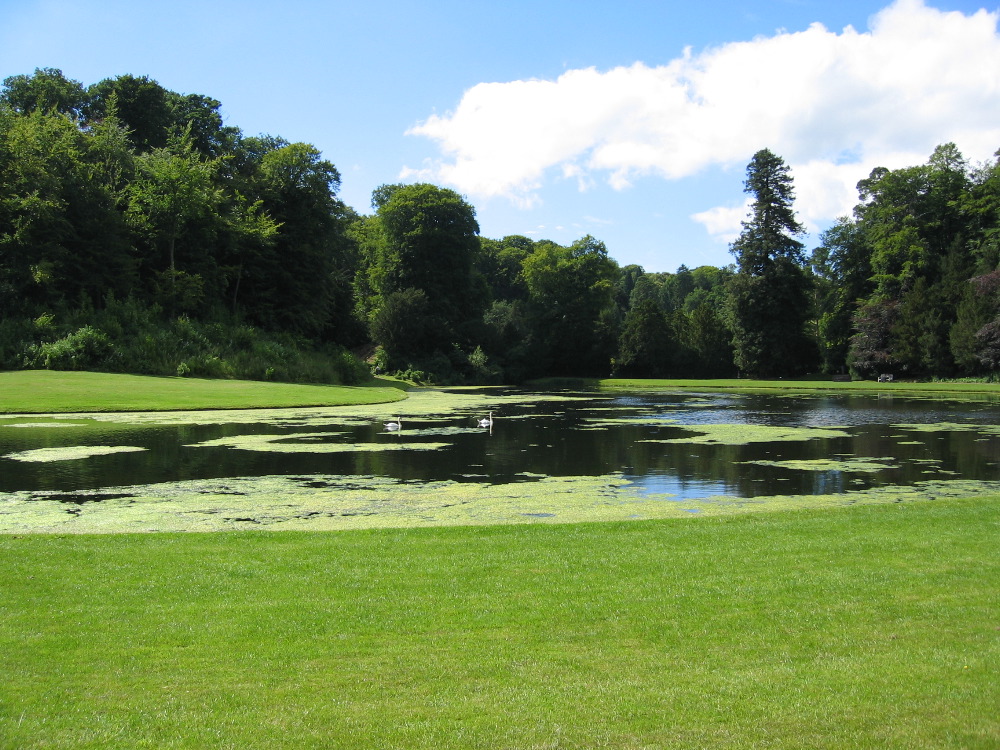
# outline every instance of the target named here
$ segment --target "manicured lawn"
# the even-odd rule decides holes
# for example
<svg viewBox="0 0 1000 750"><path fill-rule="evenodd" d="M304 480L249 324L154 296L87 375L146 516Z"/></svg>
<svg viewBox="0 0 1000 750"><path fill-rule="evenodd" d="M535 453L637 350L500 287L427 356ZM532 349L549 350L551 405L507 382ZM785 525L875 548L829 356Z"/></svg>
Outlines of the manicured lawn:
<svg viewBox="0 0 1000 750"><path fill-rule="evenodd" d="M937 396L945 395L986 394L1000 395L1000 383L970 382L914 382L898 381L883 383L872 381L851 381L837 382L830 379L798 380L713 379L709 380L651 379L609 379L589 381L606 389L646 390L651 389L687 389L802 392L867 393L888 393L923 394Z"/></svg>
<svg viewBox="0 0 1000 750"><path fill-rule="evenodd" d="M0 536L0 748L861 748L995 748L1000 746L1000 554L1000 497L672 521L425 529L329 533L241 533L78 536Z"/></svg>
<svg viewBox="0 0 1000 750"><path fill-rule="evenodd" d="M87 411L141 411L268 408L322 406L388 402L405 398L401 390L379 384L363 387L311 385L246 381L154 377L103 373L36 370L0 372L0 413L47 413Z"/></svg>

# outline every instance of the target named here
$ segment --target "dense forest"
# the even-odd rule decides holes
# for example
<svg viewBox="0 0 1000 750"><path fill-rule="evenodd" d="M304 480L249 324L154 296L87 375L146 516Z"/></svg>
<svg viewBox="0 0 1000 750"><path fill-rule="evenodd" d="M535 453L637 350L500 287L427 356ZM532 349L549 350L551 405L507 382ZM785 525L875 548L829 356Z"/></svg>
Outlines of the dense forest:
<svg viewBox="0 0 1000 750"><path fill-rule="evenodd" d="M172 92L147 77L124 75L86 86L48 68L6 78L0 91L0 368L88 369L155 374L354 383L376 370L429 383L503 383L544 376L698 377L840 375L921 378L997 378L1000 367L1000 159L973 167L951 143L939 146L925 164L896 170L878 168L858 184L858 206L821 236L821 245L807 252L795 214L793 177L781 157L764 148L748 163L745 186L753 207L732 249L734 264L655 273L616 263L603 243L588 235L567 246L520 236L481 238L474 207L456 192L429 184L383 185L363 214L339 200L340 173L314 146L269 135L248 136L223 122L219 102L207 96Z"/></svg>

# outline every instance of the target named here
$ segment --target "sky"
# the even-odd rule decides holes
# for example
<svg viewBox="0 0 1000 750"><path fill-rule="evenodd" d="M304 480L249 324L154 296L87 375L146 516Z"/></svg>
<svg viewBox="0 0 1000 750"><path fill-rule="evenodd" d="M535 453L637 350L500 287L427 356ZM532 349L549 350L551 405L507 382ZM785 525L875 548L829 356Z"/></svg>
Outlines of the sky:
<svg viewBox="0 0 1000 750"><path fill-rule="evenodd" d="M315 145L342 173L339 197L361 214L371 213L371 192L382 183L429 182L458 191L475 208L482 236L498 239L514 233L567 245L588 234L603 242L619 265L638 264L650 273L734 262L729 246L747 215L746 167L755 152L767 147L789 165L807 249L818 244L820 233L857 204L856 184L878 166L894 169L926 163L936 146L953 141L973 166L991 160L1000 146L1000 3L994 0L710 0L700 3L665 0L353 0L169 0L38 0L0 0L0 79L49 66L86 85L120 75L148 76L176 93L205 95L220 100L226 123L249 135L268 134Z"/></svg>

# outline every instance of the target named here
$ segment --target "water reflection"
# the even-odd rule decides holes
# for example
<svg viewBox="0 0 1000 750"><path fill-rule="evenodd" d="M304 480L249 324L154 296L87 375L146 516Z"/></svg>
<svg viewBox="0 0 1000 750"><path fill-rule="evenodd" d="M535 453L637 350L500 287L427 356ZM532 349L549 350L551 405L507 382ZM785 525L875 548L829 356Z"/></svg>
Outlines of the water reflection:
<svg viewBox="0 0 1000 750"><path fill-rule="evenodd" d="M44 420L0 420L0 491L72 491L228 477L335 475L373 475L418 482L444 480L497 483L523 482L544 476L598 476L620 472L646 494L668 494L684 499L714 496L815 495L941 479L1000 480L1000 406L996 399L955 401L854 395L784 396L749 394L566 394L558 401L507 391L521 397L493 405L490 426L480 427L486 409L407 416L405 401L400 406L402 419L370 420L331 416L327 425L301 415L260 423L121 425L76 418L49 427ZM691 428L706 425L732 425L830 429L829 434L794 440L741 443L690 442ZM14 460L17 453L42 448L100 445L141 447L144 451L45 463ZM219 443L222 438L246 440L246 450ZM270 436L268 447L250 442L254 436ZM400 429L389 430L384 423L402 421Z"/></svg>

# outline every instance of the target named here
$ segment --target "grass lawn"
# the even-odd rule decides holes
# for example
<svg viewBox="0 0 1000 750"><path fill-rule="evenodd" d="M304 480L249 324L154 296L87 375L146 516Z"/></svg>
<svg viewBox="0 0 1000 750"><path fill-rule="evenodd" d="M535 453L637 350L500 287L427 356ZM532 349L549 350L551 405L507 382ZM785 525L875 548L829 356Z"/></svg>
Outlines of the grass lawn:
<svg viewBox="0 0 1000 750"><path fill-rule="evenodd" d="M366 387L312 385L247 381L142 376L102 373L37 370L0 372L0 413L44 413L269 408L346 405L395 401L405 397L404 392L379 380Z"/></svg>
<svg viewBox="0 0 1000 750"><path fill-rule="evenodd" d="M916 382L898 381L883 383L872 381L833 381L829 379L799 380L714 379L708 380L654 379L620 379L608 378L588 382L607 389L626 389L630 390L669 389L731 390L754 391L815 392L850 393L881 393L922 394L931 396L985 394L1000 395L1000 383L972 382Z"/></svg>
<svg viewBox="0 0 1000 750"><path fill-rule="evenodd" d="M1000 746L1000 554L1000 497L673 521L419 529L321 533L246 533L71 536L0 536L0 748L791 748L995 748Z"/></svg>

